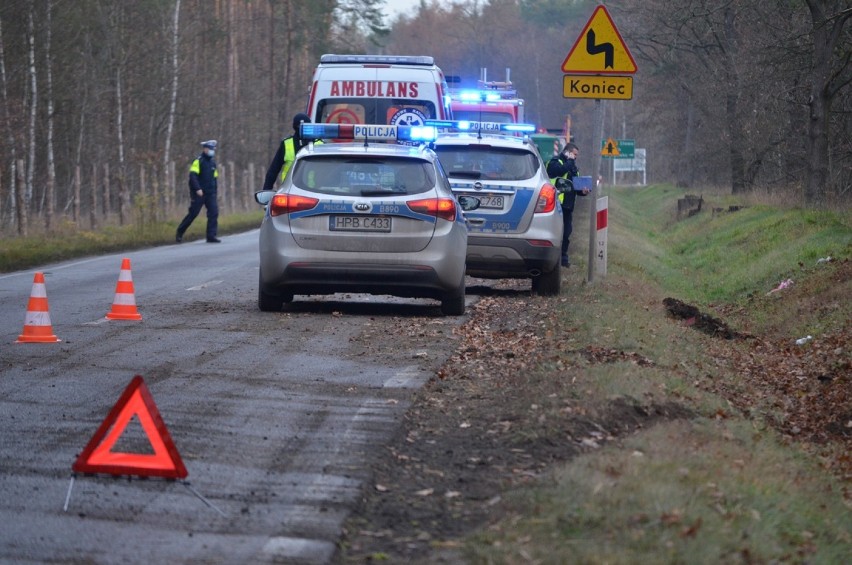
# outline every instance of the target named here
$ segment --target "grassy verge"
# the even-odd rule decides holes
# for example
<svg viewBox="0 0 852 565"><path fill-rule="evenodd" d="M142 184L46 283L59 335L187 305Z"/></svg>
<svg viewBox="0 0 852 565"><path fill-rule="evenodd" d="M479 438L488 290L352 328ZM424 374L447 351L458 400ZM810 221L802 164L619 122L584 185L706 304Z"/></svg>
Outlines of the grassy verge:
<svg viewBox="0 0 852 565"><path fill-rule="evenodd" d="M72 259L80 257L174 243L177 221L161 222L139 222L122 226L107 226L98 230L79 230L71 226L61 226L51 233L42 233L28 237L3 237L0 241L0 272L8 272L30 268L42 264ZM220 236L253 229L259 226L262 218L262 211L239 213L220 216L218 232ZM205 238L206 219L202 213L194 222L185 235L184 242Z"/></svg>
<svg viewBox="0 0 852 565"><path fill-rule="evenodd" d="M776 209L755 204L733 212L711 213L714 204L705 202L706 212L679 222L674 218L679 190L665 186L611 191L609 201L608 276L592 285L583 284L583 241L571 253L580 262L567 278L572 296L559 300L552 334L564 335L558 354L542 362L525 377L523 396L536 401L542 422L556 421L566 410L584 414L611 412L618 398L651 412L676 405L686 410L675 418L665 417L638 433L620 434L616 422L586 437L564 439L582 445L585 453L547 474L533 486L514 489L502 496L499 519L467 539L465 553L472 563L846 563L852 558L852 519L849 475L831 474L820 457L822 447L779 432L777 422L786 405L798 400L798 390L765 392L760 381L786 377L787 366L779 365L775 372L747 371L729 361L729 353L761 366L753 340L728 341L702 333L667 316L662 298L675 297L723 319L736 329L776 338L782 345L778 352L797 358L795 338L849 332L852 282L842 274L852 254L852 220L848 214ZM850 397L849 342L831 352L840 362L826 378ZM847 404L838 425L852 426L852 409ZM785 279L793 279L793 287L774 293L770 291ZM580 213L574 225L588 225Z"/></svg>

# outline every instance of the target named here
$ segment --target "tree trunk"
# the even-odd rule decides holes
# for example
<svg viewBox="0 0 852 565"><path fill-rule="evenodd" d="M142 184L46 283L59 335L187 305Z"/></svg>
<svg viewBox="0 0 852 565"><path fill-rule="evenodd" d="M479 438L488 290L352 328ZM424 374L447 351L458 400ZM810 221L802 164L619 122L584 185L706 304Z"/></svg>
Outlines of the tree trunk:
<svg viewBox="0 0 852 565"><path fill-rule="evenodd" d="M45 52L45 64L47 95L47 162L48 172L46 187L45 227L49 231L53 230L56 205L56 175L54 155L54 107L51 62L52 17L53 5L52 0L47 0L46 13Z"/></svg>
<svg viewBox="0 0 852 565"><path fill-rule="evenodd" d="M829 179L829 118L834 95L848 82L848 78L844 80L841 73L833 74L832 70L834 53L842 36L843 28L852 16L852 11L847 7L843 10L843 3L829 0L806 0L812 22L813 46L810 92L808 103L809 109L806 179L804 185L804 203L811 206L825 206Z"/></svg>
<svg viewBox="0 0 852 565"><path fill-rule="evenodd" d="M726 117L728 128L729 138L728 142L731 173L732 194L741 194L748 191L745 181L745 157L743 153L742 140L746 139L742 127L742 120L739 115L740 95L742 88L739 72L736 66L738 59L740 39L736 29L736 11L731 5L724 10L724 51L727 63L724 67L724 74L727 84L725 100Z"/></svg>
<svg viewBox="0 0 852 565"><path fill-rule="evenodd" d="M2 20L0 20L0 93L2 93L3 117L3 126L5 131L8 150L9 151L8 160L10 164L9 193L10 214L12 223L17 223L17 206L15 189L16 181L16 147L12 124L10 118L5 61L5 54L2 30ZM4 198L2 191L0 191L0 199Z"/></svg>
<svg viewBox="0 0 852 565"><path fill-rule="evenodd" d="M30 116L28 132L29 140L29 149L27 162L26 177L24 183L23 216L28 220L30 211L30 207L33 196L33 184L36 156L36 127L38 98L37 93L37 79L35 61L34 20L34 0L30 4L28 16L28 51L29 73L31 92Z"/></svg>
<svg viewBox="0 0 852 565"><path fill-rule="evenodd" d="M79 227L81 207L80 205L81 191L81 170L78 164L74 169L73 192L73 222Z"/></svg>
<svg viewBox="0 0 852 565"><path fill-rule="evenodd" d="M233 161L228 162L227 172L228 184L232 187L230 201L232 209L234 205L234 199L235 193L237 189L236 180L236 168Z"/></svg>
<svg viewBox="0 0 852 565"><path fill-rule="evenodd" d="M691 94L688 90L682 88L683 98L686 108L686 124L685 126L683 148L681 156L678 160L676 180L676 185L680 187L688 187L692 186L694 178L694 167L691 162L692 158L693 139L695 123L695 109Z"/></svg>
<svg viewBox="0 0 852 565"><path fill-rule="evenodd" d="M116 71L116 134L118 145L118 201L119 225L125 225L127 218L126 219L128 197L125 179L125 154L123 130L123 106L122 71L120 65Z"/></svg>
<svg viewBox="0 0 852 565"><path fill-rule="evenodd" d="M168 164L166 185L163 190L164 192L165 208L170 214L176 210L177 195L176 194L176 174L174 161L170 161ZM173 194L175 198L171 198Z"/></svg>
<svg viewBox="0 0 852 565"><path fill-rule="evenodd" d="M15 206L17 214L18 235L25 238L28 234L28 220L24 200L25 196L23 190L25 181L24 174L24 163L23 159L19 159L16 163L15 168L15 182L12 188L15 200Z"/></svg>
<svg viewBox="0 0 852 565"><path fill-rule="evenodd" d="M175 0L175 7L173 16L172 39L172 85L166 135L162 170L164 175L163 184L166 187L170 186L168 176L169 168L169 164L171 160L171 146L176 114L178 91L179 67L179 19L181 0ZM164 208L168 214L170 207L170 192L167 188L164 192Z"/></svg>
<svg viewBox="0 0 852 565"><path fill-rule="evenodd" d="M90 201L90 208L89 212L90 220L90 228L95 231L98 227L97 207L98 179L98 168L97 164L92 164L92 176L90 186L91 186Z"/></svg>
<svg viewBox="0 0 852 565"><path fill-rule="evenodd" d="M104 163L103 168L102 198L103 214L104 220L108 219L112 211L111 202L110 173L109 163Z"/></svg>

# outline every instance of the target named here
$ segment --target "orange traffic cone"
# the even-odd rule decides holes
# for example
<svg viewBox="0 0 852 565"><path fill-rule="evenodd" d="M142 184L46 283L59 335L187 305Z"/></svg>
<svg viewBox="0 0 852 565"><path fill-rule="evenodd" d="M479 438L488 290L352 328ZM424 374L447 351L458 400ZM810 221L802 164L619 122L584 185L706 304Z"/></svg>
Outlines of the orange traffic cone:
<svg viewBox="0 0 852 565"><path fill-rule="evenodd" d="M48 303L43 273L35 272L34 281L25 317L23 332L15 342L19 343L44 343L61 341L53 332L48 310Z"/></svg>
<svg viewBox="0 0 852 565"><path fill-rule="evenodd" d="M124 257L116 289L115 298L110 312L106 313L106 318L112 320L141 320L142 316L138 311L136 306L134 289L130 267L130 260Z"/></svg>

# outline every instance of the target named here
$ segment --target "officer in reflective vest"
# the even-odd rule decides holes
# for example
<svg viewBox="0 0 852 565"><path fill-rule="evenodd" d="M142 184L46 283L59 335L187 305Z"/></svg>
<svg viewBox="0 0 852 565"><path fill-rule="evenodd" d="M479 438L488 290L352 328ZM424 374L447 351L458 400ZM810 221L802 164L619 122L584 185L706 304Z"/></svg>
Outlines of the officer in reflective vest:
<svg viewBox="0 0 852 565"><path fill-rule="evenodd" d="M562 206L563 214L563 236L561 252L561 265L566 268L570 266L568 251L572 229L572 217L577 193L584 196L589 193L588 188L578 192L574 190L573 179L580 175L575 161L579 153L579 149L574 143L568 142L563 148L559 155L554 156L547 164L547 174L551 178L551 182L559 192L558 198Z"/></svg>
<svg viewBox="0 0 852 565"><path fill-rule="evenodd" d="M283 139L268 168L263 186L263 190L274 190L275 185L277 180L283 181L291 167L299 150L309 143L312 140L302 140L300 134L300 125L303 123L310 123L310 117L302 112L294 116L293 121L294 134Z"/></svg>
<svg viewBox="0 0 852 565"><path fill-rule="evenodd" d="M217 238L218 219L217 188L218 171L214 157L217 144L216 140L201 141L202 152L191 164L189 171L189 180L190 204L188 212L179 225L176 232L176 242L181 244L184 234L201 210L202 206L206 207L207 213L206 242L211 243L218 243L222 240Z"/></svg>

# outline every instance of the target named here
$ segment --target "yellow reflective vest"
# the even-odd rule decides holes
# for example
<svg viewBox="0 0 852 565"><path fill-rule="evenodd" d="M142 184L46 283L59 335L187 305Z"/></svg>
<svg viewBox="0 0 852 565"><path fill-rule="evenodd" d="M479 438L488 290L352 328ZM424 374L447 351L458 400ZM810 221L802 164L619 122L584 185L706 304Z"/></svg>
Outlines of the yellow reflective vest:
<svg viewBox="0 0 852 565"><path fill-rule="evenodd" d="M283 139L284 155L284 163L281 170L280 179L283 182L289 169L291 168L294 161L296 152L293 137L293 136ZM313 142L316 144L320 144L323 142L319 140Z"/></svg>

